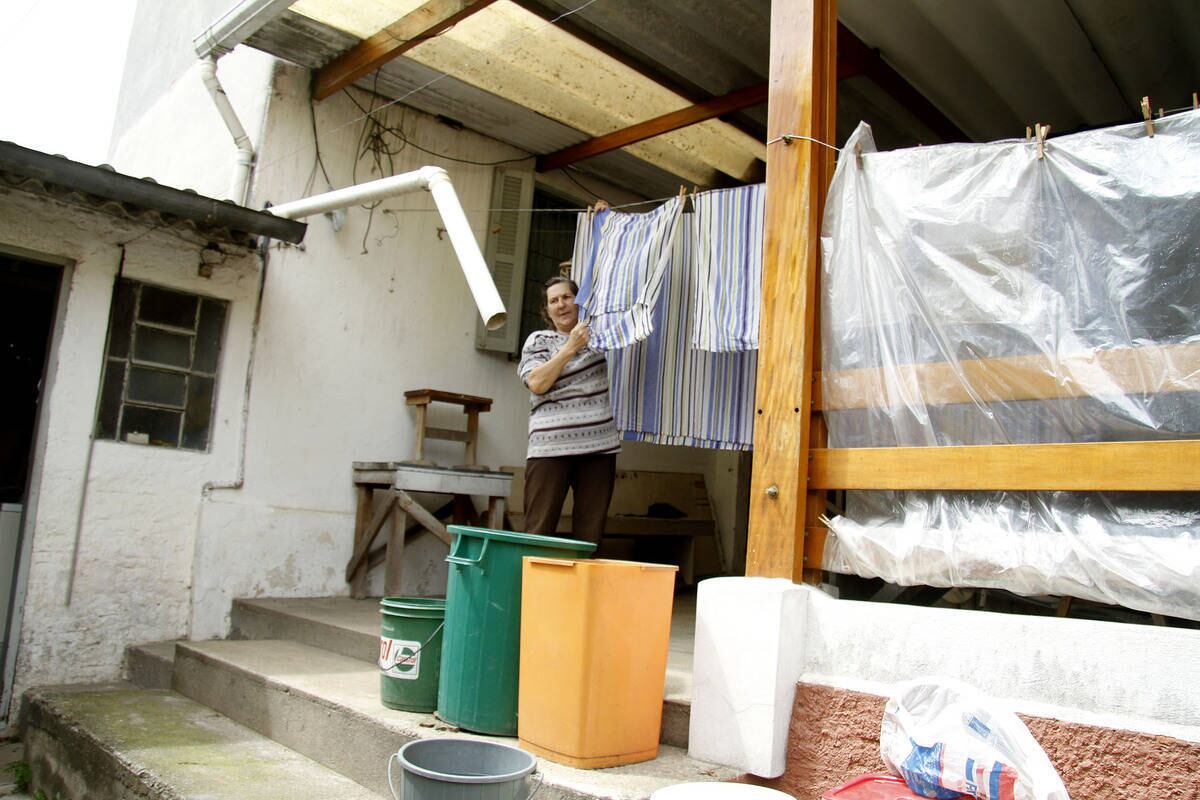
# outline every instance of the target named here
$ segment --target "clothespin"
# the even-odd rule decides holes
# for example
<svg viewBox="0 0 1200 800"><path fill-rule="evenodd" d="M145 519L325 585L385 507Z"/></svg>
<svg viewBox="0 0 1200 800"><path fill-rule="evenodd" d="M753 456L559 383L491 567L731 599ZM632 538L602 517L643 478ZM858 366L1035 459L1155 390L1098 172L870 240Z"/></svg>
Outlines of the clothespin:
<svg viewBox="0 0 1200 800"><path fill-rule="evenodd" d="M855 153L856 165L859 170L863 169L864 164L861 143L855 143Z"/></svg>
<svg viewBox="0 0 1200 800"><path fill-rule="evenodd" d="M1043 161L1045 153L1045 140L1051 129L1051 125L1041 125L1035 123L1037 134L1037 158Z"/></svg>
<svg viewBox="0 0 1200 800"><path fill-rule="evenodd" d="M1192 98L1193 102L1193 109L1195 110L1200 109L1200 93L1193 92Z"/></svg>
<svg viewBox="0 0 1200 800"><path fill-rule="evenodd" d="M1154 135L1154 131L1151 113L1150 102L1148 96L1144 96L1141 101L1141 108L1144 119L1147 135L1152 138Z"/></svg>
<svg viewBox="0 0 1200 800"><path fill-rule="evenodd" d="M1025 136L1027 145L1032 141L1032 130L1030 126L1026 126L1025 131Z"/></svg>

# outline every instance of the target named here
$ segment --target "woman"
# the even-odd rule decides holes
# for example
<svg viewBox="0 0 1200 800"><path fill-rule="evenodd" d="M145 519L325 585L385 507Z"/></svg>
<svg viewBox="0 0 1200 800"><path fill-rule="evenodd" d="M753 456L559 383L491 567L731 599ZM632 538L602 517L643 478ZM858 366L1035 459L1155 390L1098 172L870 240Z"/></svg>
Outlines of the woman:
<svg viewBox="0 0 1200 800"><path fill-rule="evenodd" d="M524 497L527 533L555 535L568 487L574 491L573 538L599 543L602 536L615 481L615 461L620 439L614 425L608 389L607 367L604 353L588 347L589 327L580 317L575 300L579 288L568 277L553 277L542 288L542 316L552 328L532 333L524 344L519 369L520 377L532 393Z"/></svg>

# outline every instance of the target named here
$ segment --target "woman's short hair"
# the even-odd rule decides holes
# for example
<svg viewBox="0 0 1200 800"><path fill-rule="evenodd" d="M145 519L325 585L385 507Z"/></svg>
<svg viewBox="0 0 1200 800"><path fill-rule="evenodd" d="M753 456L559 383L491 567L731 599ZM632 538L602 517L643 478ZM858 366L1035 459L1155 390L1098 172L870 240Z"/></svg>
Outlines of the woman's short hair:
<svg viewBox="0 0 1200 800"><path fill-rule="evenodd" d="M556 285L565 284L569 286L572 295L578 295L578 285L571 279L564 276L553 276L544 282L541 291L541 307L540 311L543 320L551 329L555 328L553 322L549 315L548 306L548 290Z"/></svg>

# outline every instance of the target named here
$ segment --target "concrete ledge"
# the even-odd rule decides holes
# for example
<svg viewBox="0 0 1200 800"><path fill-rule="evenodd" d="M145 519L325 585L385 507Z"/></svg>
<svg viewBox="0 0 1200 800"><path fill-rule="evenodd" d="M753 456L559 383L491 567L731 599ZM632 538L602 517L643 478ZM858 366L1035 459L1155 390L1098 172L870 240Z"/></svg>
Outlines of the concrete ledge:
<svg viewBox="0 0 1200 800"><path fill-rule="evenodd" d="M139 687L147 689L170 689L174 665L175 641L167 641L126 647L124 671L125 679Z"/></svg>
<svg viewBox="0 0 1200 800"><path fill-rule="evenodd" d="M26 761L32 766L32 786L50 797L167 800L202 797L208 800L324 800L334 797L350 800L380 800L379 796L295 753L171 691L133 689L124 684L101 687L57 687L32 690L26 694L22 720Z"/></svg>
<svg viewBox="0 0 1200 800"><path fill-rule="evenodd" d="M386 761L403 744L414 739L451 735L515 744L515 740L476 736L449 731L431 716L385 709L379 702L379 673L373 665L291 641L210 641L179 645L174 689L380 793L386 794ZM655 761L604 770L577 770L543 760L538 764L546 779L538 798L626 800L645 800L657 788L691 781L732 780L737 772L691 760L678 748L662 746Z"/></svg>

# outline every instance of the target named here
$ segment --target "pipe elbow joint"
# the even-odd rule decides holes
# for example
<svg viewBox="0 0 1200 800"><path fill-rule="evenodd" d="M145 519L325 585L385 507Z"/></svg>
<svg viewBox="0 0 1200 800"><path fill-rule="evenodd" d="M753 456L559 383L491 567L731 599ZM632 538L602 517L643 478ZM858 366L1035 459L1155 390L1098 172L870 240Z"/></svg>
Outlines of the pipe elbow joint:
<svg viewBox="0 0 1200 800"><path fill-rule="evenodd" d="M450 184L450 179L449 175L445 169L441 167L431 166L424 166L419 169L419 173L421 177L421 184L426 190L430 190L435 184L444 182Z"/></svg>

